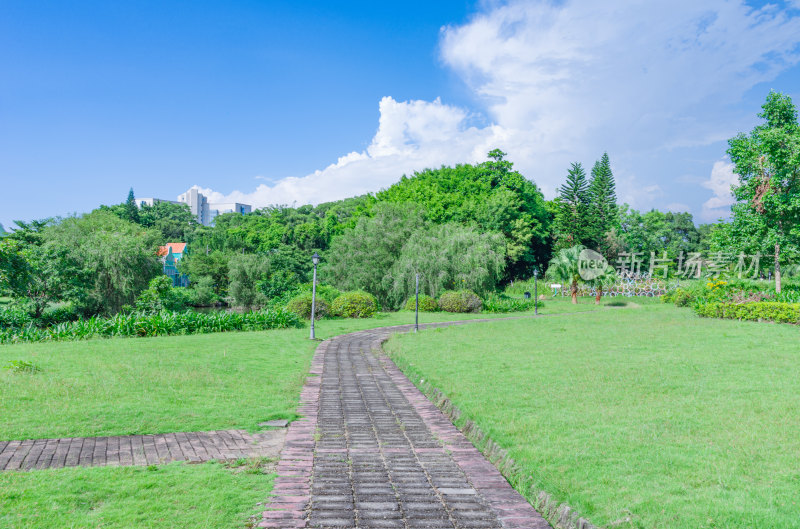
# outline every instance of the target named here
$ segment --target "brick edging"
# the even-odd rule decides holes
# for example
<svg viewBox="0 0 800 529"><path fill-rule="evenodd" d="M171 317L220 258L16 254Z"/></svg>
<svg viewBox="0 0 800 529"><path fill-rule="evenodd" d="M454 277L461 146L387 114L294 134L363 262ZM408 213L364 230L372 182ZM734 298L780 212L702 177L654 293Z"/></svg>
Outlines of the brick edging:
<svg viewBox="0 0 800 529"><path fill-rule="evenodd" d="M290 423L285 442L276 471L278 475L274 482L271 496L265 506L266 510L262 514L258 527L275 528L305 528L311 497L311 481L313 466L315 439L325 353L332 338L321 343L315 351L308 374L304 383L297 412L302 417Z"/></svg>

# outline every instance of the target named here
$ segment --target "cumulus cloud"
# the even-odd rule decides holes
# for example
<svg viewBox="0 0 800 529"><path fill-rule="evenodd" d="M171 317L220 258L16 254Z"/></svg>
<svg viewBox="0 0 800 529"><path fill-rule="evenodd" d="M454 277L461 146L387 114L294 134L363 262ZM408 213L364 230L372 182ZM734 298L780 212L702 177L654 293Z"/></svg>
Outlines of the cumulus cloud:
<svg viewBox="0 0 800 529"><path fill-rule="evenodd" d="M470 111L437 101L398 101L386 96L380 102L380 119L377 131L366 151L348 153L327 167L303 177L281 179L273 185L261 185L252 193L235 192L225 198L256 204L321 202L376 190L394 183L402 174L427 167L484 160L486 152L497 146L507 152L520 170L538 183L549 197L554 195L571 161L593 162L607 149L624 177L619 181L619 196L629 198L633 206L649 207L663 194L658 172L642 161L643 157L711 143L730 137L737 129L738 112L731 110L754 85L771 79L799 62L800 19L795 12L770 5L755 10L743 2L678 0L672 2L568 0L564 2L513 1L489 7L464 24L441 29L441 54L444 65L457 73L475 95L479 110L490 124L481 128L470 126Z"/></svg>
<svg viewBox="0 0 800 529"><path fill-rule="evenodd" d="M350 152L325 168L303 177L292 177L281 179L273 185L261 184L252 192L235 191L227 196L207 188L198 188L214 202L238 201L260 207L272 204L317 203L379 190L397 181L402 174L440 165L482 161L492 147L503 135L497 127L479 128L468 126L469 114L463 109L443 104L439 99L432 102L418 101L400 102L385 96L379 103L380 117L378 129L367 149L360 152Z"/></svg>
<svg viewBox="0 0 800 529"><path fill-rule="evenodd" d="M702 204L701 220L711 222L730 216L730 207L735 201L731 191L731 186L738 184L738 176L733 172L734 166L730 161L725 160L721 160L714 163L711 173L710 178L701 185L712 191L712 197Z"/></svg>

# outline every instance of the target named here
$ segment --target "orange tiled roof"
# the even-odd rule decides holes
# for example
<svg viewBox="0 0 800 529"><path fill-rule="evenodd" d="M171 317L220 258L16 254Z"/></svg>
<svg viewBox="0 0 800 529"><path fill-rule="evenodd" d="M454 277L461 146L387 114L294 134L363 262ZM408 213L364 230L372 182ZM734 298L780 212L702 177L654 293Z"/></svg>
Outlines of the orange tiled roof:
<svg viewBox="0 0 800 529"><path fill-rule="evenodd" d="M184 253L187 243L168 243L164 246L159 247L157 254L159 256L166 256L171 248L173 254Z"/></svg>

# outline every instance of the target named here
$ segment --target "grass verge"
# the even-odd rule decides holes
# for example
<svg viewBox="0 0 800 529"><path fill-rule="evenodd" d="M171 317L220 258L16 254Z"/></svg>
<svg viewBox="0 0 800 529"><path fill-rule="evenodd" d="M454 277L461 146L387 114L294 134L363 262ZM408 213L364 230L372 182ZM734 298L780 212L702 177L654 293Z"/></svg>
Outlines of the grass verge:
<svg viewBox="0 0 800 529"><path fill-rule="evenodd" d="M792 326L701 319L688 311L665 305L639 304L637 310L610 309L565 317L497 322L394 336L386 348L413 381L422 379L442 390L463 413L459 421L472 420L507 452L524 471L513 484L531 500L542 489L600 526L692 528L800 527L800 470L796 464L800 453L800 388L797 341L800 331Z"/></svg>
<svg viewBox="0 0 800 529"><path fill-rule="evenodd" d="M21 472L0 472L0 526L9 529L84 529L106 527L194 529L243 527L249 516L256 513L257 503L265 500L272 487L275 474L258 460L231 465L209 463L193 465L178 463L160 466L135 467L70 468Z"/></svg>

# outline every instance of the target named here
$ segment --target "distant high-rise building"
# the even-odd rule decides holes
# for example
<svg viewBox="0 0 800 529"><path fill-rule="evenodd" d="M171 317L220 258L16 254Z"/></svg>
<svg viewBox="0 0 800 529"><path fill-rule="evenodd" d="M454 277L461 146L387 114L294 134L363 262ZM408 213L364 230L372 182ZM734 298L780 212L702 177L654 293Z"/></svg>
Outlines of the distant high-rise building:
<svg viewBox="0 0 800 529"><path fill-rule="evenodd" d="M177 197L177 201L166 200L155 198L146 198L136 199L136 203L140 208L144 205L152 206L156 203L165 202L179 204L187 204L191 212L195 216L198 223L205 226L212 226L215 218L219 215L226 213L230 213L247 214L252 212L252 206L247 204L237 203L233 202L229 203L209 203L207 197L202 194L197 187L193 187Z"/></svg>

